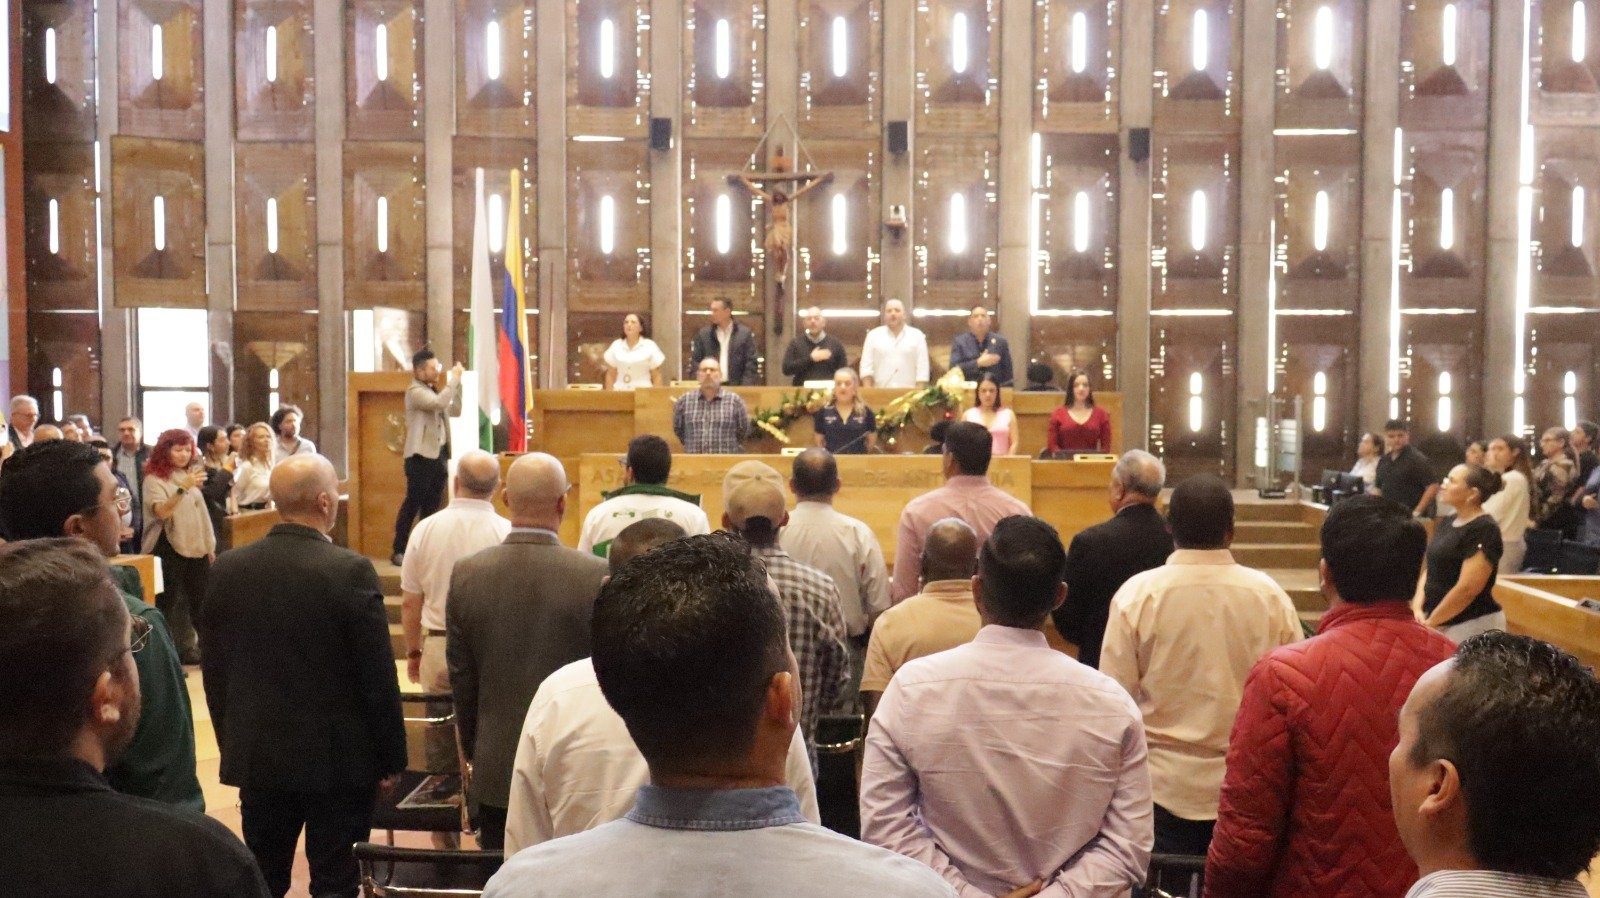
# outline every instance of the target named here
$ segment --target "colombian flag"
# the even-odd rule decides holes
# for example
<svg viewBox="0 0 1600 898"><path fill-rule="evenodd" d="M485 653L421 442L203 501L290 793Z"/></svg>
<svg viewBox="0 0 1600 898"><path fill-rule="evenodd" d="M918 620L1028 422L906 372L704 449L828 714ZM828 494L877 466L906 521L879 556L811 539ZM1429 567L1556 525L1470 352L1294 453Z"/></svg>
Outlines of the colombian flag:
<svg viewBox="0 0 1600 898"><path fill-rule="evenodd" d="M527 452L527 425L530 417L532 393L527 358L528 335L525 297L523 250L516 210L520 209L520 178L517 170L512 170L507 204L504 259L506 275L502 299L501 318L497 335L499 379L499 396L505 410L508 429L508 452L517 453Z"/></svg>

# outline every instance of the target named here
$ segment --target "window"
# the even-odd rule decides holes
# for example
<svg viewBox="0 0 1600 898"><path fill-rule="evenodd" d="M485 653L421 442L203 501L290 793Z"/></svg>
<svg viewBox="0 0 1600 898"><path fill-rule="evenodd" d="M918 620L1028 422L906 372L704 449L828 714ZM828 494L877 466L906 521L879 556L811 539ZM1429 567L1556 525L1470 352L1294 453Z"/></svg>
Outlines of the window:
<svg viewBox="0 0 1600 898"><path fill-rule="evenodd" d="M269 84L276 82L278 73L278 34L276 26L269 26L265 29L264 46L264 57L265 79Z"/></svg>
<svg viewBox="0 0 1600 898"><path fill-rule="evenodd" d="M359 373L368 373L377 371L378 357L381 350L376 339L376 325L374 312L370 309L357 309L350 312L351 356L352 371Z"/></svg>
<svg viewBox="0 0 1600 898"><path fill-rule="evenodd" d="M1090 204L1088 192L1079 191L1074 195L1073 212L1073 234L1074 250L1079 253L1084 253L1088 251L1090 238Z"/></svg>
<svg viewBox="0 0 1600 898"><path fill-rule="evenodd" d="M1585 189L1581 186L1574 186L1571 192L1570 243L1574 247L1581 247L1583 243L1585 230Z"/></svg>
<svg viewBox="0 0 1600 898"><path fill-rule="evenodd" d="M1577 376L1575 371L1568 370L1563 377L1563 427L1569 431L1575 430L1578 422L1577 409Z"/></svg>
<svg viewBox="0 0 1600 898"><path fill-rule="evenodd" d="M844 78L848 73L849 64L848 21L842 16L835 16L831 23L831 70L834 78Z"/></svg>
<svg viewBox="0 0 1600 898"><path fill-rule="evenodd" d="M1577 0L1573 3L1571 18L1571 57L1574 62L1581 63L1586 59L1587 32L1586 15L1586 5L1584 0Z"/></svg>
<svg viewBox="0 0 1600 898"><path fill-rule="evenodd" d="M1323 6L1318 8L1314 18L1313 37L1313 53L1314 63L1317 69L1324 71L1330 69L1334 57L1335 27L1334 12L1330 6Z"/></svg>
<svg viewBox="0 0 1600 898"><path fill-rule="evenodd" d="M166 226L164 197L158 195L152 199L152 232L154 249L158 252L164 251L166 247Z"/></svg>
<svg viewBox="0 0 1600 898"><path fill-rule="evenodd" d="M1196 371L1191 373L1189 380L1188 419L1189 428L1193 432L1200 432L1203 428L1204 422L1202 393L1203 389L1203 378L1200 372Z"/></svg>
<svg viewBox="0 0 1600 898"><path fill-rule="evenodd" d="M714 236L716 249L719 254L726 256L732 251L732 200L728 193L722 193L717 196L714 206Z"/></svg>
<svg viewBox="0 0 1600 898"><path fill-rule="evenodd" d="M275 410L281 406L281 398L279 390L280 386L280 374L278 368L273 368L269 371L268 378L269 393L268 396L268 409Z"/></svg>
<svg viewBox="0 0 1600 898"><path fill-rule="evenodd" d="M490 81L498 81L502 75L503 57L501 35L501 24L497 21L491 21L485 24L484 58L486 79ZM606 64L602 60L602 68Z"/></svg>
<svg viewBox="0 0 1600 898"><path fill-rule="evenodd" d="M1446 66L1453 66L1457 63L1458 40L1458 9L1456 3L1447 3L1443 9L1441 19L1441 61Z"/></svg>
<svg viewBox="0 0 1600 898"><path fill-rule="evenodd" d="M168 429L185 427L184 407L192 401L205 405L210 418L210 346L207 311L199 309L139 308L136 312L137 356L140 405L147 435L153 437Z"/></svg>
<svg viewBox="0 0 1600 898"><path fill-rule="evenodd" d="M1069 63L1074 74L1081 74L1085 72L1087 65L1087 18L1086 13L1079 11L1072 16L1069 34Z"/></svg>
<svg viewBox="0 0 1600 898"><path fill-rule="evenodd" d="M728 19L724 18L716 21L714 28L714 67L716 78L726 80L731 76L732 66L732 45L731 24Z"/></svg>
<svg viewBox="0 0 1600 898"><path fill-rule="evenodd" d="M63 384L63 373L61 367L53 367L51 373L51 384L52 420L59 422L65 419Z"/></svg>
<svg viewBox="0 0 1600 898"><path fill-rule="evenodd" d="M376 221L375 225L376 239L376 249L378 253L387 253L389 244L388 233L389 218L388 211L388 201L386 197L379 196L376 202Z"/></svg>
<svg viewBox="0 0 1600 898"><path fill-rule="evenodd" d="M950 52L951 66L954 73L962 74L967 71L970 61L970 54L968 28L968 16L963 12L957 12L951 17L950 30Z"/></svg>
<svg viewBox="0 0 1600 898"><path fill-rule="evenodd" d="M954 255L964 254L968 245L968 233L966 217L966 196L958 192L950 195L947 204L947 244L949 252Z"/></svg>
<svg viewBox="0 0 1600 898"><path fill-rule="evenodd" d="M488 241L490 253L498 254L504 250L506 223L504 204L504 200L499 193L490 193L487 199L487 209Z"/></svg>
<svg viewBox="0 0 1600 898"><path fill-rule="evenodd" d="M1313 242L1314 248L1318 253L1326 250L1328 243L1330 206L1328 193L1324 191L1318 191L1314 199Z"/></svg>
<svg viewBox="0 0 1600 898"><path fill-rule="evenodd" d="M277 198L268 198L266 202L266 247L269 254L277 254L279 245L279 226Z"/></svg>
<svg viewBox="0 0 1600 898"><path fill-rule="evenodd" d="M1203 71L1208 68L1209 58L1209 23L1207 11L1202 8L1195 11L1192 22L1191 41L1192 65L1193 71Z"/></svg>
<svg viewBox="0 0 1600 898"><path fill-rule="evenodd" d="M1204 251L1207 243L1208 205L1207 197L1204 191L1198 190L1191 195L1190 210L1190 241L1192 249L1196 252Z"/></svg>
<svg viewBox="0 0 1600 898"><path fill-rule="evenodd" d="M1311 414L1313 431L1319 433L1325 430L1327 423L1327 377L1325 372L1317 371L1313 378L1313 389L1312 410Z"/></svg>
<svg viewBox="0 0 1600 898"><path fill-rule="evenodd" d="M151 44L151 79L158 82L164 78L164 49L163 28L159 23L151 26L150 36Z"/></svg>
<svg viewBox="0 0 1600 898"><path fill-rule="evenodd" d="M60 224L59 201L52 197L48 202L48 250L51 255L57 255L60 251Z"/></svg>
<svg viewBox="0 0 1600 898"><path fill-rule="evenodd" d="M1445 188L1441 191L1440 205L1439 248L1446 251L1453 249L1454 241L1454 202L1453 189Z"/></svg>
<svg viewBox="0 0 1600 898"><path fill-rule="evenodd" d="M835 193L831 199L830 207L831 223L832 251L835 256L844 256L848 249L848 199L843 193Z"/></svg>
<svg viewBox="0 0 1600 898"><path fill-rule="evenodd" d="M388 79L389 73L388 29L386 24L380 22L374 30L375 76L382 83Z"/></svg>
<svg viewBox="0 0 1600 898"><path fill-rule="evenodd" d="M600 198L598 208L598 239L600 251L606 255L611 255L615 249L616 214L615 199L609 195L605 195Z"/></svg>
<svg viewBox="0 0 1600 898"><path fill-rule="evenodd" d="M614 20L607 18L600 22L598 30L598 38L597 63L598 73L602 79L612 79L616 72L616 26Z"/></svg>
<svg viewBox="0 0 1600 898"><path fill-rule="evenodd" d="M57 36L55 28L51 27L45 30L44 39L44 71L46 82L53 85L57 79Z"/></svg>
<svg viewBox="0 0 1600 898"><path fill-rule="evenodd" d="M1452 380L1450 372L1444 371L1439 374L1438 381L1438 387L1439 395L1437 409L1437 424L1439 432L1447 432L1451 430L1453 421Z"/></svg>

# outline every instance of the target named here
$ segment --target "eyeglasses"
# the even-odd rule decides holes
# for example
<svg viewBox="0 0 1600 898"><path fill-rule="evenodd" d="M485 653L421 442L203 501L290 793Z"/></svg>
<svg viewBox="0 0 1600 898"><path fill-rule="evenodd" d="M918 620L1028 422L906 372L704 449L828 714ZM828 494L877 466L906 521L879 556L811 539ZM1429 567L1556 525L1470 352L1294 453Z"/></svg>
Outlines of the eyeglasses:
<svg viewBox="0 0 1600 898"><path fill-rule="evenodd" d="M143 618L135 616L131 618L130 627L130 650L131 654L137 654L149 644L153 628L151 623Z"/></svg>
<svg viewBox="0 0 1600 898"><path fill-rule="evenodd" d="M131 509L131 492L126 488L118 487L115 493L113 501L119 512L126 513Z"/></svg>

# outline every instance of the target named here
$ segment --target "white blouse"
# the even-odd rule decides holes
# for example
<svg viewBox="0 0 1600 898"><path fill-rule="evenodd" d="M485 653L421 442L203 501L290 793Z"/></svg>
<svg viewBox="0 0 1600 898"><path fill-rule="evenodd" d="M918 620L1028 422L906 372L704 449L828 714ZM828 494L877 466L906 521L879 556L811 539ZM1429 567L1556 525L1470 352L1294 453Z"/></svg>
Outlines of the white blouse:
<svg viewBox="0 0 1600 898"><path fill-rule="evenodd" d="M235 479L232 494L237 506L260 504L269 502L271 498L269 489L271 466L248 460L241 460L234 473Z"/></svg>
<svg viewBox="0 0 1600 898"><path fill-rule="evenodd" d="M1524 542L1526 529L1530 526L1531 506L1530 490L1528 480L1521 472L1513 470L1503 473L1503 488L1483 503L1483 509L1492 516L1501 529L1503 543Z"/></svg>
<svg viewBox="0 0 1600 898"><path fill-rule="evenodd" d="M603 361L617 372L613 385L614 390L631 391L641 386L649 386L651 382L651 372L665 363L665 356L657 344L649 338L641 337L636 346L630 348L625 339L619 338L613 341L604 354Z"/></svg>

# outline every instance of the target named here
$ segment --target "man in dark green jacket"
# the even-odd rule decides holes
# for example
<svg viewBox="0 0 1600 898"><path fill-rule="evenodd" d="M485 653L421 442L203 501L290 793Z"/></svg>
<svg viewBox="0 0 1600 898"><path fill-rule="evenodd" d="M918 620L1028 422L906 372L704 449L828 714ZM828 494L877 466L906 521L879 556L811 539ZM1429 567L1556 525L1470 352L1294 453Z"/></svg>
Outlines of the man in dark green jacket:
<svg viewBox="0 0 1600 898"><path fill-rule="evenodd" d="M141 683L142 713L130 745L105 774L116 791L204 812L205 802L196 774L195 741L191 706L176 649L162 613L142 600L137 571L114 565L111 572L131 616L143 619L150 625L149 643L134 656ZM86 539L108 558L117 554L123 503L134 498L118 496L118 482L99 453L87 444L52 440L20 450L0 468L0 536L9 541L66 536Z"/></svg>

